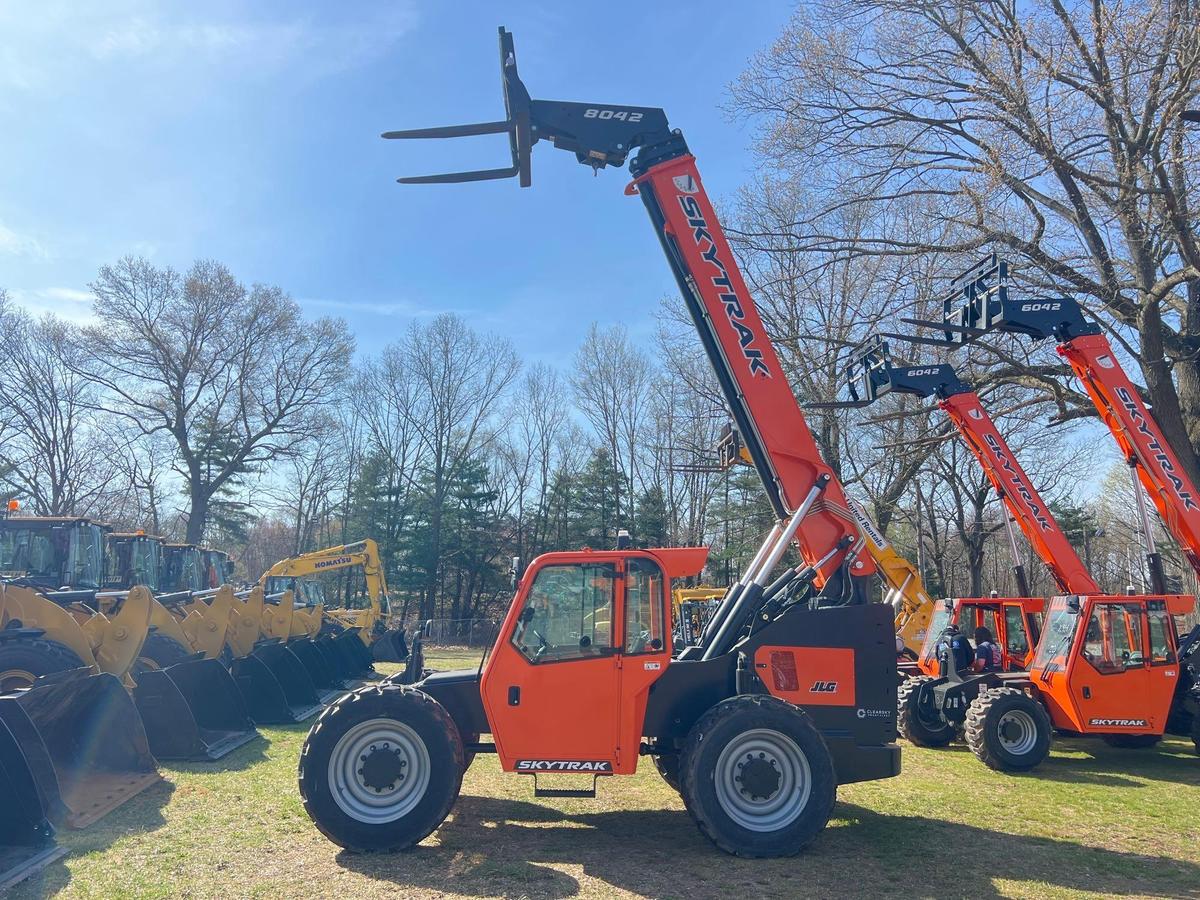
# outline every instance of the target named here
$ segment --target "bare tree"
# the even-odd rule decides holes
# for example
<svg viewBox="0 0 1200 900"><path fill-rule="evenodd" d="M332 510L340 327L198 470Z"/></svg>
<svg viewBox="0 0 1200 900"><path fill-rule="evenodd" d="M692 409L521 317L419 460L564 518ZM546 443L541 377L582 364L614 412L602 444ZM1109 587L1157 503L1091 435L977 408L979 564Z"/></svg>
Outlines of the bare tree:
<svg viewBox="0 0 1200 900"><path fill-rule="evenodd" d="M298 304L276 287L257 285L247 289L224 266L212 261L198 261L184 277L171 268L156 268L144 259L128 258L102 269L92 286L97 324L85 329L72 366L110 394L113 411L144 434L169 433L177 447L176 468L185 481L188 498L187 540L201 541L213 501L244 474L291 451L307 436L311 419L342 384L354 343L341 319L303 320Z"/></svg>
<svg viewBox="0 0 1200 900"><path fill-rule="evenodd" d="M24 312L8 312L0 338L0 352L5 362L0 368L0 420L9 423L9 436L0 447L0 476L19 494L31 499L35 511L45 515L84 514L93 510L105 493L116 489L112 483L115 471L109 445L98 428L94 386L70 368L70 325L50 314L37 321Z"/></svg>
<svg viewBox="0 0 1200 900"><path fill-rule="evenodd" d="M797 246L841 256L945 253L972 256L982 247L998 245L1027 263L1022 273L1034 287L1070 291L1079 296L1140 365L1157 419L1194 476L1200 433L1200 291L1186 286L1200 278L1200 248L1192 230L1200 165L1200 139L1186 135L1178 114L1200 95L1200 29L1192 0L1094 3L1045 0L1019 4L1010 0L819 0L805 5L775 45L755 60L734 91L738 110L762 117L761 153L782 177L806 183L817 202L779 233ZM850 203L869 205L871 227L863 234L830 227L829 214ZM891 227L898 214L926 224L924 233Z"/></svg>

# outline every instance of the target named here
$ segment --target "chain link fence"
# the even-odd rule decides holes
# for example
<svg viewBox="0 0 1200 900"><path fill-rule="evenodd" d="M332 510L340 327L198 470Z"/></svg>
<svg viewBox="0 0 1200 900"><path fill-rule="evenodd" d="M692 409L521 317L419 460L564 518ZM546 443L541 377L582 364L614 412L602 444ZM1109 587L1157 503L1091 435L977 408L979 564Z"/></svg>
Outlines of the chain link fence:
<svg viewBox="0 0 1200 900"><path fill-rule="evenodd" d="M442 618L428 620L423 623L415 623L410 632L420 627L426 647L456 647L479 648L493 645L498 635L502 623L500 619L490 618L477 618L461 619Z"/></svg>

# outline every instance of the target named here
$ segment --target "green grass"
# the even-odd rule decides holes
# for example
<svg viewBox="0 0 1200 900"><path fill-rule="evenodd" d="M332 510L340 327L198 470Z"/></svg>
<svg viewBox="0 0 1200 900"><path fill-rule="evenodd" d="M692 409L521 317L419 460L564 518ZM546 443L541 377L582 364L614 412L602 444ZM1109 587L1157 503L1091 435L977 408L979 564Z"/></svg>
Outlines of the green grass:
<svg viewBox="0 0 1200 900"><path fill-rule="evenodd" d="M719 853L699 835L678 798L646 762L635 777L602 780L596 800L533 801L530 780L501 773L493 757L478 758L466 775L460 801L444 826L411 853L374 856L344 854L318 834L301 808L294 771L306 727L262 728L263 739L214 764L162 766L166 782L138 796L89 830L59 835L72 854L14 892L13 897L278 897L282 896L403 897L714 897L876 896L1067 897L1100 895L1200 897L1200 763L1189 742L1170 740L1148 751L1116 751L1097 741L1061 740L1036 775L1016 777L990 772L961 747L930 752L905 746L903 776L887 781L842 787L832 824L802 856L787 860L743 861ZM478 652L430 655L439 668L478 664Z"/></svg>

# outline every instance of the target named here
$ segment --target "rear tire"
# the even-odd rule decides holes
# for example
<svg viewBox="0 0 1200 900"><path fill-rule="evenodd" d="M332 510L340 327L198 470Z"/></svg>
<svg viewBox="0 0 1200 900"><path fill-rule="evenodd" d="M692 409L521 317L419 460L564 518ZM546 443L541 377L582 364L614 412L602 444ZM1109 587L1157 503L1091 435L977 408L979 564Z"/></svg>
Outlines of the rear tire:
<svg viewBox="0 0 1200 900"><path fill-rule="evenodd" d="M147 636L138 657L131 668L130 673L135 682L145 671L160 670L189 660L194 654L175 639L163 633L152 631Z"/></svg>
<svg viewBox="0 0 1200 900"><path fill-rule="evenodd" d="M836 797L836 778L832 757L822 736L803 710L768 695L732 697L709 709L691 729L680 759L681 795L702 833L721 849L735 855L754 858L790 856L799 852L819 834L828 822Z"/></svg>
<svg viewBox="0 0 1200 900"><path fill-rule="evenodd" d="M965 732L968 745L973 753L986 765L998 771L1012 772L1027 771L1041 763L1048 755L1052 739L1052 729L1049 717L1041 703L1014 688L1002 687L982 691L968 709Z"/></svg>
<svg viewBox="0 0 1200 900"><path fill-rule="evenodd" d="M68 647L56 641L39 638L20 638L0 642L0 693L28 687L39 677L86 666L84 662Z"/></svg>
<svg viewBox="0 0 1200 900"><path fill-rule="evenodd" d="M303 745L298 771L299 788L304 807L320 832L337 845L358 852L407 850L433 832L446 818L458 795L465 766L462 740L451 716L441 704L420 690L385 681L349 692L325 709L315 722Z"/></svg>
<svg viewBox="0 0 1200 900"><path fill-rule="evenodd" d="M678 752L657 754L652 757L655 768L666 783L677 792L681 791L680 776L680 756Z"/></svg>
<svg viewBox="0 0 1200 900"><path fill-rule="evenodd" d="M900 684L897 690L897 727L900 735L917 746L935 748L946 747L957 737L957 729L943 718L935 711L921 709L918 703L919 688L935 679L925 675L920 675L908 679Z"/></svg>
<svg viewBox="0 0 1200 900"><path fill-rule="evenodd" d="M1200 715L1193 717L1191 732L1191 738L1194 744L1194 748L1197 754L1200 755Z"/></svg>
<svg viewBox="0 0 1200 900"><path fill-rule="evenodd" d="M1153 747L1161 741L1161 736L1152 734L1109 734L1102 737L1105 743L1112 747L1120 749L1145 749Z"/></svg>

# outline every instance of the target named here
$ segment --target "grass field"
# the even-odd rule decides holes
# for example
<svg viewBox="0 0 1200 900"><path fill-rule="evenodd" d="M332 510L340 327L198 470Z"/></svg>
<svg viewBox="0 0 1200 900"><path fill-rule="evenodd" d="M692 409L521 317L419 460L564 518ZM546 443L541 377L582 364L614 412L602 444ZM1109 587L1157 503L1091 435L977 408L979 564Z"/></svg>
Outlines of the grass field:
<svg viewBox="0 0 1200 900"><path fill-rule="evenodd" d="M1016 777L989 772L964 750L925 751L905 746L903 775L895 780L842 787L831 825L803 855L789 860L736 860L717 851L700 836L676 795L647 763L634 778L602 780L596 800L533 801L530 780L501 773L493 757L480 757L468 771L453 816L416 850L404 854L361 856L342 853L318 834L302 810L294 772L306 727L262 728L263 739L214 764L162 766L166 782L144 793L90 829L60 834L71 855L14 891L13 897L276 897L280 896L403 897L711 897L880 896L1060 897L1102 895L1200 897L1200 761L1189 742L1171 740L1149 751L1118 751L1093 741L1061 740L1036 776ZM431 657L438 668L477 664L477 652Z"/></svg>

